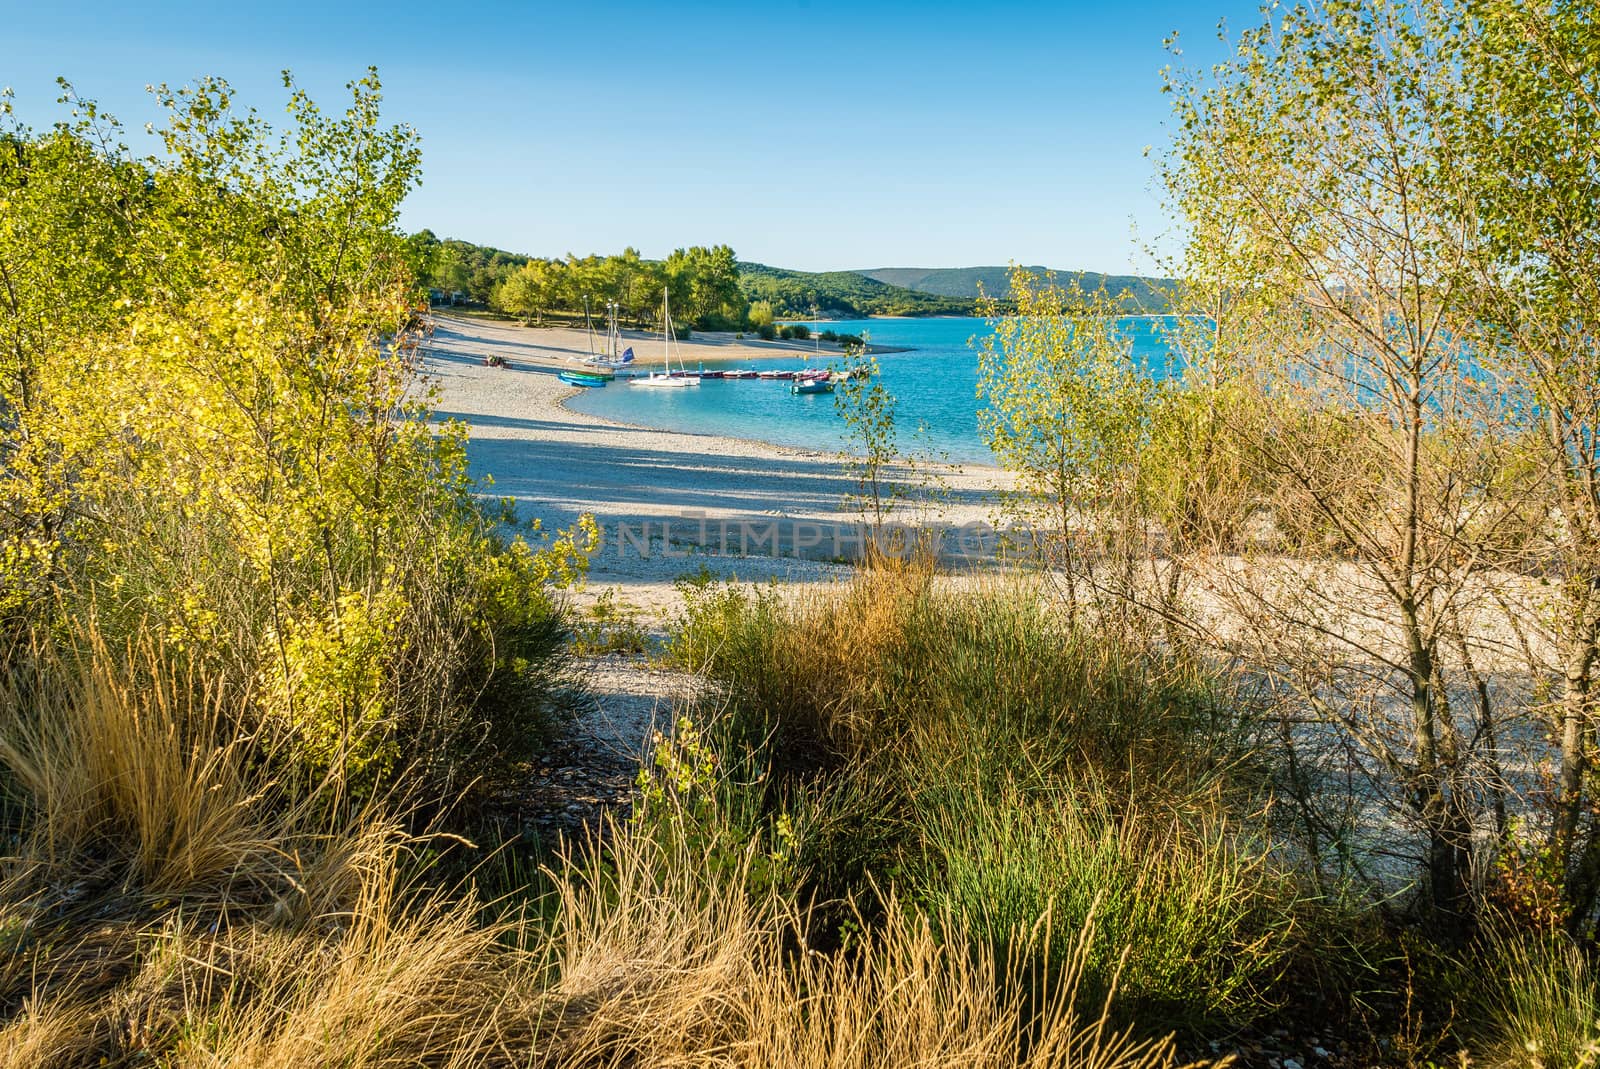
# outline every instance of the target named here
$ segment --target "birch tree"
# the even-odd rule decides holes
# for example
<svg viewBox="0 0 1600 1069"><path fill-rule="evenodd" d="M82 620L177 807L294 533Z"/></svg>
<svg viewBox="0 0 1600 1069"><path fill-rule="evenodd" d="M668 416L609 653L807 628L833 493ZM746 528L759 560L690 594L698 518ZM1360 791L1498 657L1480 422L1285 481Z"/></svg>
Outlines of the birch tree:
<svg viewBox="0 0 1600 1069"><path fill-rule="evenodd" d="M1517 511L1494 474L1504 466L1498 404L1463 357L1468 290L1461 284L1475 247L1463 189L1448 162L1464 94L1445 9L1429 0L1328 1L1275 14L1240 38L1233 56L1203 77L1172 77L1178 129L1165 179L1190 231L1185 272L1200 285L1248 296L1271 312L1248 348L1219 354L1257 382L1267 399L1256 459L1269 504L1271 536L1218 581L1240 627L1231 641L1313 721L1315 736L1331 730L1357 755L1379 796L1422 837L1420 879L1428 914L1449 924L1469 910L1473 826L1484 804L1485 760L1494 710L1452 702L1456 625Z"/></svg>
<svg viewBox="0 0 1600 1069"><path fill-rule="evenodd" d="M1554 629L1559 643L1561 692L1554 718L1560 748L1550 845L1566 881L1573 920L1589 916L1600 893L1600 812L1594 807L1596 671L1600 669L1600 27L1592 4L1575 0L1530 4L1499 0L1468 0L1456 14L1455 31L1462 42L1462 76L1471 93L1462 117L1461 158L1452 161L1472 195L1464 209L1482 233L1470 280L1482 338L1481 350L1507 389L1527 394L1530 402L1522 411L1529 434L1542 444L1548 465L1555 472L1553 521L1541 531L1554 551L1544 571L1556 578L1563 598Z"/></svg>

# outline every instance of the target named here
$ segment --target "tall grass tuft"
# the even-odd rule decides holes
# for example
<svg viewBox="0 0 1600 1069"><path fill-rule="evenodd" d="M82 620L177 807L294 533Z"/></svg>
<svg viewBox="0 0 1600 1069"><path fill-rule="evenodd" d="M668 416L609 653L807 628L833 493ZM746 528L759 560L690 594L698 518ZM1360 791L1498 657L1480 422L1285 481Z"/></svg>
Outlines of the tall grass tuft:
<svg viewBox="0 0 1600 1069"><path fill-rule="evenodd" d="M1103 787L1087 785L1078 790L1006 791L992 797L955 788L926 793L917 800L926 851L910 882L911 893L934 914L968 917L973 932L999 946L1042 916L1055 918L1060 935L1041 949L1055 961L1079 955L1084 994L1099 1000L1118 990L1119 1015L1197 1034L1246 1024L1271 1009L1270 991L1288 955L1293 929L1293 896L1264 860L1219 816L1196 828L1177 815L1117 808ZM1092 928L1093 938L1079 948L1078 931Z"/></svg>
<svg viewBox="0 0 1600 1069"><path fill-rule="evenodd" d="M1011 984L1020 962L958 940L940 940L926 917L891 904L885 919L846 949L823 955L806 943L811 918L775 894L748 896L749 873L714 862L726 854L726 845L677 836L667 845L657 838L622 833L614 840L611 865L589 865L590 878L565 884L558 927L554 1065L724 1065L789 1069L936 1066L1152 1068L1174 1063L1171 1043L1135 1040L1111 1027L1099 1003L1082 1013L1076 998L1081 954L1069 954L1061 974L1041 978L1038 991ZM1015 943L1026 950L1037 933L1024 930ZM1094 940L1087 930L1078 941L1085 948Z"/></svg>
<svg viewBox="0 0 1600 1069"><path fill-rule="evenodd" d="M681 665L722 682L733 719L753 737L774 731L778 750L824 755L835 764L887 749L916 749L977 761L989 772L1060 769L1085 760L1108 772L1136 767L1157 780L1192 782L1236 756L1243 743L1240 720L1225 708L1223 688L1206 668L1166 651L1075 631L1051 609L1051 599L1029 581L1001 581L956 589L941 585L928 569L866 570L841 587L784 599L774 593L714 585L686 589L686 608L668 648Z"/></svg>
<svg viewBox="0 0 1600 1069"><path fill-rule="evenodd" d="M267 778L257 740L241 733L239 709L217 689L178 669L160 647L146 642L117 658L91 628L87 637L88 661L78 667L45 654L0 689L0 766L17 797L25 831L22 848L6 861L6 879L69 877L79 883L101 881L127 892L155 896L204 893L240 896L249 889L273 896L294 880L287 858L306 835L305 814Z"/></svg>
<svg viewBox="0 0 1600 1069"><path fill-rule="evenodd" d="M1600 980L1582 949L1564 935L1558 932L1538 935L1503 935L1491 940L1491 960L1497 968L1490 995L1485 1055L1489 1064L1514 1069L1589 1069L1600 1064Z"/></svg>

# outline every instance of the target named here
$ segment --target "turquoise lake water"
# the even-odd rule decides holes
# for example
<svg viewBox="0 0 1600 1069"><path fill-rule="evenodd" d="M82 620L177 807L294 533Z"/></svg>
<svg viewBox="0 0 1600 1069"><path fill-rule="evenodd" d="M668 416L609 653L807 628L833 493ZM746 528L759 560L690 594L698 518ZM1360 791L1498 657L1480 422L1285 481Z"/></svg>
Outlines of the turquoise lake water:
<svg viewBox="0 0 1600 1069"><path fill-rule="evenodd" d="M956 462L993 463L993 456L980 437L977 416L978 353L968 342L991 333L990 322L979 318L887 319L825 322L822 328L866 336L877 346L910 347L911 351L879 354L882 383L897 398L898 445L903 452L930 449ZM792 396L785 380L706 380L696 389L634 389L620 379L601 389L589 389L566 402L571 409L623 422L673 430L727 435L819 450L849 450L833 395ZM1157 319L1129 318L1120 325L1133 342L1133 358L1159 377L1172 373L1169 354ZM748 366L759 370L823 366L842 361L839 353L824 351L818 356L802 359L801 354L753 361L705 360L706 370ZM646 343L637 350L645 368L660 360L659 344Z"/></svg>

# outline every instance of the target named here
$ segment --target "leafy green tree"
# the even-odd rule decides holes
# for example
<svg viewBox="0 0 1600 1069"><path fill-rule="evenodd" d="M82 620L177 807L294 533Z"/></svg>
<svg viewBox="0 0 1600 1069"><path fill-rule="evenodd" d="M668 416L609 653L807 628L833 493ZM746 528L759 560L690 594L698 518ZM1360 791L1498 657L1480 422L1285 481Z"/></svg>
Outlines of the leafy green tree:
<svg viewBox="0 0 1600 1069"><path fill-rule="evenodd" d="M1564 603L1557 625L1562 693L1556 728L1561 747L1557 803L1550 843L1562 872L1569 873L1568 896L1575 921L1590 916L1600 895L1600 816L1593 804L1597 673L1600 669L1600 240L1600 24L1592 4L1567 0L1544 4L1468 0L1452 11L1451 40L1460 42L1463 81L1469 92L1450 162L1469 195L1456 213L1472 273L1473 307L1487 334L1480 347L1508 391L1529 395L1527 432L1542 443L1557 474L1554 507L1563 520L1554 532Z"/></svg>
<svg viewBox="0 0 1600 1069"><path fill-rule="evenodd" d="M496 291L495 300L497 307L521 317L525 323L536 317L541 320L558 289L560 265L554 262L534 259L515 270Z"/></svg>
<svg viewBox="0 0 1600 1069"><path fill-rule="evenodd" d="M440 798L465 789L468 757L482 758L490 734L497 752L526 755L538 736L524 729L552 695L545 676L560 627L543 585L568 579L580 564L570 536L548 552L496 539L476 506L459 431L429 426L416 376L415 253L394 228L400 201L416 183L420 158L414 132L381 122L379 80L372 74L350 85L349 108L331 117L288 81L290 123L282 132L235 106L229 85L211 78L188 90L154 90L166 114L158 152L136 157L115 122L67 88L73 121L40 135L15 122L6 99L0 168L0 331L0 625L4 652L67 641L88 618L113 651L151 641L188 660L208 682L250 695L246 721L227 730L282 742L272 753L291 782L311 788L331 775L345 798L383 789L404 766Z"/></svg>
<svg viewBox="0 0 1600 1069"><path fill-rule="evenodd" d="M994 332L981 343L978 393L985 406L979 410L979 428L1001 464L1018 475L1018 489L1007 501L1025 520L1047 519L1054 530L1038 546L1066 572L1065 594L1073 618L1079 613L1078 587L1092 578L1084 543L1094 531L1106 532L1105 519L1138 455L1153 387L1131 360L1131 340L1117 328L1118 302L1106 292L1084 293L1073 284L1065 288L1016 268L1011 279L1012 310L1004 315L994 301L984 307L996 320Z"/></svg>
<svg viewBox="0 0 1600 1069"><path fill-rule="evenodd" d="M763 328L771 328L774 322L773 310L770 301L759 300L751 303L747 318L750 327L759 331Z"/></svg>
<svg viewBox="0 0 1600 1069"><path fill-rule="evenodd" d="M1245 346L1228 333L1241 317L1226 316L1218 358L1262 392L1256 472L1280 548L1306 567L1267 558L1222 574L1236 612L1250 624L1251 643L1293 701L1341 732L1399 818L1421 829L1423 912L1440 923L1457 924L1471 908L1468 880L1481 783L1503 789L1492 769L1497 712L1478 683L1458 610L1489 563L1510 553L1531 489L1503 476L1515 466L1505 407L1472 371L1462 345L1474 326L1468 281L1479 248L1460 229L1470 190L1453 162L1472 103L1462 75L1462 31L1447 0L1329 0L1273 12L1238 40L1233 56L1204 77L1171 80L1179 131L1165 178L1190 231L1184 272L1201 291L1239 296L1260 313Z"/></svg>

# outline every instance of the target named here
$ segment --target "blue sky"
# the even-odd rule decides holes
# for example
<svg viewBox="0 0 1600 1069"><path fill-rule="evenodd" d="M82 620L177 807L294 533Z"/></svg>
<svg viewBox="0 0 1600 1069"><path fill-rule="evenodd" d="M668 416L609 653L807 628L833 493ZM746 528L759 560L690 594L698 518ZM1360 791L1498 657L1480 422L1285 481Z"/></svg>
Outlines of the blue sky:
<svg viewBox="0 0 1600 1069"><path fill-rule="evenodd" d="M1149 268L1138 248L1167 229L1144 148L1165 138L1166 104L1158 88L1165 35L1181 30L1186 67L1216 60L1215 24L1254 22L1255 6L1226 0L1132 3L886 3L783 0L750 4L669 3L195 4L86 2L65 7L0 0L0 83L13 87L22 119L39 127L58 117L53 78L60 73L135 128L155 116L142 87L220 73L264 113L276 113L284 98L276 73L285 67L328 108L369 63L380 67L389 118L415 125L424 138L424 184L405 204L403 225L538 255L618 251L630 243L652 257L682 245L727 242L742 258L802 269L1031 263L1110 271Z"/></svg>

